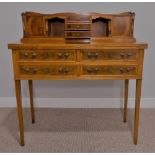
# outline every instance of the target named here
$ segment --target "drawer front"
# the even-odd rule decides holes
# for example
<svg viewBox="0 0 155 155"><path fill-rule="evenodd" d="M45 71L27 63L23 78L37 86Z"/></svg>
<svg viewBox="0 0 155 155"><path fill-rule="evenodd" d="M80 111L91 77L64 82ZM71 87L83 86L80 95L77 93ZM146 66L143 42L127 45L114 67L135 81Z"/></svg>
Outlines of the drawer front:
<svg viewBox="0 0 155 155"><path fill-rule="evenodd" d="M91 28L91 24L82 24L78 23L80 24L67 24L66 27L67 30L90 30Z"/></svg>
<svg viewBox="0 0 155 155"><path fill-rule="evenodd" d="M90 36L90 31L67 31L66 34L66 38L90 38L91 34Z"/></svg>
<svg viewBox="0 0 155 155"><path fill-rule="evenodd" d="M137 73L137 67L135 66L106 66L94 65L86 66L88 65L82 67L82 74L85 75L136 75Z"/></svg>
<svg viewBox="0 0 155 155"><path fill-rule="evenodd" d="M139 54L135 51L119 50L111 51L113 50L109 51L111 50L108 51L104 50L82 50L81 55L82 55L81 58L83 60L125 60L123 59L128 60L136 60L138 55Z"/></svg>
<svg viewBox="0 0 155 155"><path fill-rule="evenodd" d="M24 51L19 51L19 59L26 60L49 60L62 61L60 60L65 61L76 61L76 51L74 50L42 50L44 51L38 50L22 50Z"/></svg>
<svg viewBox="0 0 155 155"><path fill-rule="evenodd" d="M44 66L38 65L40 66L32 65L20 65L19 68L19 74L22 75L28 75L33 76L42 75L46 76L47 75L56 76L60 76L75 75L76 73L76 66L74 65L54 65Z"/></svg>
<svg viewBox="0 0 155 155"><path fill-rule="evenodd" d="M67 17L67 22L75 22L79 21L82 22L80 21L85 22L90 22L91 20L91 16L89 15L83 15L77 14L79 15L71 15Z"/></svg>

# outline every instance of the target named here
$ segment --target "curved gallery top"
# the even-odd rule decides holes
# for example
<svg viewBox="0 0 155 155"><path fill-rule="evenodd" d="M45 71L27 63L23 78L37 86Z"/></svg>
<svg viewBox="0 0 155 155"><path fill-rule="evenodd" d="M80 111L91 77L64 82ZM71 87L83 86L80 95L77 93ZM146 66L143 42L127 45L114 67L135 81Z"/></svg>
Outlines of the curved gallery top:
<svg viewBox="0 0 155 155"><path fill-rule="evenodd" d="M131 12L126 12L118 14L112 14L90 13L62 13L48 14L44 14L33 12L26 12L22 14L23 28L23 37L21 40L22 43L86 43L90 44L95 43L133 43L136 41L133 35L134 27L134 21L135 13Z"/></svg>

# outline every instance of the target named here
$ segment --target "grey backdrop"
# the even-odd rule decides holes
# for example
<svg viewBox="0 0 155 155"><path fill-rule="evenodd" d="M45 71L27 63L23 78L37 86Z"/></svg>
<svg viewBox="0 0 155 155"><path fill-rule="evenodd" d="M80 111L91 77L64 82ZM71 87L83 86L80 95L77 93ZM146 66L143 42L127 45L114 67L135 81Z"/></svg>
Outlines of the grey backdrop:
<svg viewBox="0 0 155 155"><path fill-rule="evenodd" d="M155 29L155 22L154 18L155 14L155 3L90 3L85 3L0 3L0 97L14 97L15 93L14 92L13 69L12 64L11 51L7 49L7 43L18 41L22 36L22 26L21 13L25 11L37 11L43 13L66 12L72 11L83 12L90 12L113 13L117 13L127 11L132 11L136 13L135 24L135 29L134 34L138 41L143 41L149 43L149 48L145 54L143 88L142 96L146 98L155 98L155 85L154 81L155 77ZM123 81L34 81L35 92L35 96L41 97L72 98L101 98L109 98L111 97L116 98L122 96L123 92L122 91L123 85ZM130 86L130 97L134 96L135 81L131 81ZM27 96L27 85L26 81L23 81L22 86L23 96Z"/></svg>

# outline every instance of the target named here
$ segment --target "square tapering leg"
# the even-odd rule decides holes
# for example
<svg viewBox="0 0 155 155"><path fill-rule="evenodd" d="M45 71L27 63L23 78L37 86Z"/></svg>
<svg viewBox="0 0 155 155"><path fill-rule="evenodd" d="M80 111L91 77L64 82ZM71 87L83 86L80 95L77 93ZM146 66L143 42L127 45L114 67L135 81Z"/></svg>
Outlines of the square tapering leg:
<svg viewBox="0 0 155 155"><path fill-rule="evenodd" d="M123 121L126 122L127 121L127 117L128 105L128 93L129 81L127 78L125 81L124 94L124 114Z"/></svg>
<svg viewBox="0 0 155 155"><path fill-rule="evenodd" d="M29 89L30 103L31 115L31 119L32 123L35 123L35 114L34 110L33 97L33 84L32 80L28 80Z"/></svg>
<svg viewBox="0 0 155 155"><path fill-rule="evenodd" d="M15 89L16 93L17 107L18 117L18 121L20 133L20 142L21 146L24 146L24 129L23 120L22 105L21 90L21 81L19 80L15 80Z"/></svg>
<svg viewBox="0 0 155 155"><path fill-rule="evenodd" d="M134 128L134 144L137 144L138 140L138 134L139 120L140 105L141 91L142 80L141 79L137 79L136 82L136 92L135 107L135 113Z"/></svg>

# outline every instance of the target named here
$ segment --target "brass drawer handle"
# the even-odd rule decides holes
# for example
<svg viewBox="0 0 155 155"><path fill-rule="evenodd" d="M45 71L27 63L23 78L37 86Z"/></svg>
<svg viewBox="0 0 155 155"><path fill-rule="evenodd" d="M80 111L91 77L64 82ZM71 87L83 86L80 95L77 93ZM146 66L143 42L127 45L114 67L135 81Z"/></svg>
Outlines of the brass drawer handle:
<svg viewBox="0 0 155 155"><path fill-rule="evenodd" d="M70 69L68 68L59 68L58 71L60 74L68 74L70 71Z"/></svg>
<svg viewBox="0 0 155 155"><path fill-rule="evenodd" d="M79 26L81 25L76 25L77 28L81 27Z"/></svg>
<svg viewBox="0 0 155 155"><path fill-rule="evenodd" d="M87 68L87 73L92 74L96 74L99 70L99 68L95 67L97 68Z"/></svg>
<svg viewBox="0 0 155 155"><path fill-rule="evenodd" d="M129 67L127 68L120 68L120 71L122 74L131 72L133 68Z"/></svg>
<svg viewBox="0 0 155 155"><path fill-rule="evenodd" d="M131 53L126 53L128 54L122 53L119 55L124 59L126 59L132 56L134 55Z"/></svg>
<svg viewBox="0 0 155 155"><path fill-rule="evenodd" d="M24 69L27 73L31 74L35 74L37 71L37 69L35 68L26 68Z"/></svg>
<svg viewBox="0 0 155 155"><path fill-rule="evenodd" d="M91 59L97 59L99 55L99 53L94 53L88 52L90 53L87 53L88 58Z"/></svg>
<svg viewBox="0 0 155 155"><path fill-rule="evenodd" d="M133 54L131 53L127 53L127 57L133 56Z"/></svg>
<svg viewBox="0 0 155 155"><path fill-rule="evenodd" d="M69 57L69 53L67 52L65 53L58 53L57 55L59 59L67 59Z"/></svg>

